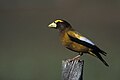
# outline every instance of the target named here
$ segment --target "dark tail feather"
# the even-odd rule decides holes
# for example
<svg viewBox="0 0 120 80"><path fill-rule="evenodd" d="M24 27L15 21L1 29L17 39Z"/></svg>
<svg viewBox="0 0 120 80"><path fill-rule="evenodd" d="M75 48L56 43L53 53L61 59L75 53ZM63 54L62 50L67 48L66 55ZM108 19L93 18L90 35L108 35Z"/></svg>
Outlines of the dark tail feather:
<svg viewBox="0 0 120 80"><path fill-rule="evenodd" d="M100 53L104 55L105 57L107 53L101 50L100 49Z"/></svg>
<svg viewBox="0 0 120 80"><path fill-rule="evenodd" d="M104 64L109 67L109 66L105 60L103 59L99 53L100 52L92 51Z"/></svg>
<svg viewBox="0 0 120 80"><path fill-rule="evenodd" d="M107 53L100 49L96 46L95 45L95 50L99 52L103 55L106 56Z"/></svg>

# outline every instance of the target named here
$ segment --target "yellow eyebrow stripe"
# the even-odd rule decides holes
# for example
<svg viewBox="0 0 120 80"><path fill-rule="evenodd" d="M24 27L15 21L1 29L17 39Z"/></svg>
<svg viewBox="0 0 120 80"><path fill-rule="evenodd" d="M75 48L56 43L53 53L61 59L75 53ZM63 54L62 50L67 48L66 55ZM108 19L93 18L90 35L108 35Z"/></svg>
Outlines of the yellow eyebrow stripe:
<svg viewBox="0 0 120 80"><path fill-rule="evenodd" d="M56 20L55 23L60 22L64 22L61 20Z"/></svg>

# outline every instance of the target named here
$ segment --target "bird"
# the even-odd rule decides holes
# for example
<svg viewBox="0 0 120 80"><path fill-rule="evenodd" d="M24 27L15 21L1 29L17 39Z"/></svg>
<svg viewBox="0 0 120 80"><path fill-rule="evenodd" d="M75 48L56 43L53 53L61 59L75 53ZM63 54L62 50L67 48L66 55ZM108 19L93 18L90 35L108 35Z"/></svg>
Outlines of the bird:
<svg viewBox="0 0 120 80"><path fill-rule="evenodd" d="M78 56L76 58L81 56L86 53L98 58L99 59L107 66L109 66L107 62L103 59L101 55L107 56L106 55L107 53L106 52L102 50L98 47L90 40L79 33L74 29L73 28L70 23L69 24L66 20L60 19L56 19L56 20L49 24L48 27L51 28L56 29L58 30L60 35L58 36L60 36L60 40L63 46L64 46L68 49L70 50L78 53Z"/></svg>

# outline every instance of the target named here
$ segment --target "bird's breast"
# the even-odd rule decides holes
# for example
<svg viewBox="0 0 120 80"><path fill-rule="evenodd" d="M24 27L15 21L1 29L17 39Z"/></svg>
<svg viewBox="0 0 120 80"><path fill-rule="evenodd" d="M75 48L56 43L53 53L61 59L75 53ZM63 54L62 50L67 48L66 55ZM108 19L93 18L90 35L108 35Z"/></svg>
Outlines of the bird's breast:
<svg viewBox="0 0 120 80"><path fill-rule="evenodd" d="M60 38L62 45L71 50L77 52L87 52L88 50L88 48L82 45L77 43L70 40L69 36L65 33L61 35L60 34Z"/></svg>

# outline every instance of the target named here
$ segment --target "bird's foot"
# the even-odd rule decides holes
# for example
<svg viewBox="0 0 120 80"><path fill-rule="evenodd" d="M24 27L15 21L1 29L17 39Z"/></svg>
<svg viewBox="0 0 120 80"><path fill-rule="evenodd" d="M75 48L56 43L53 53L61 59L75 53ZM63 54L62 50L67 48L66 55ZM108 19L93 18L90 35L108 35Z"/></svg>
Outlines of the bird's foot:
<svg viewBox="0 0 120 80"><path fill-rule="evenodd" d="M67 60L70 62L71 62L75 60L80 60L80 55L78 55L70 59Z"/></svg>

